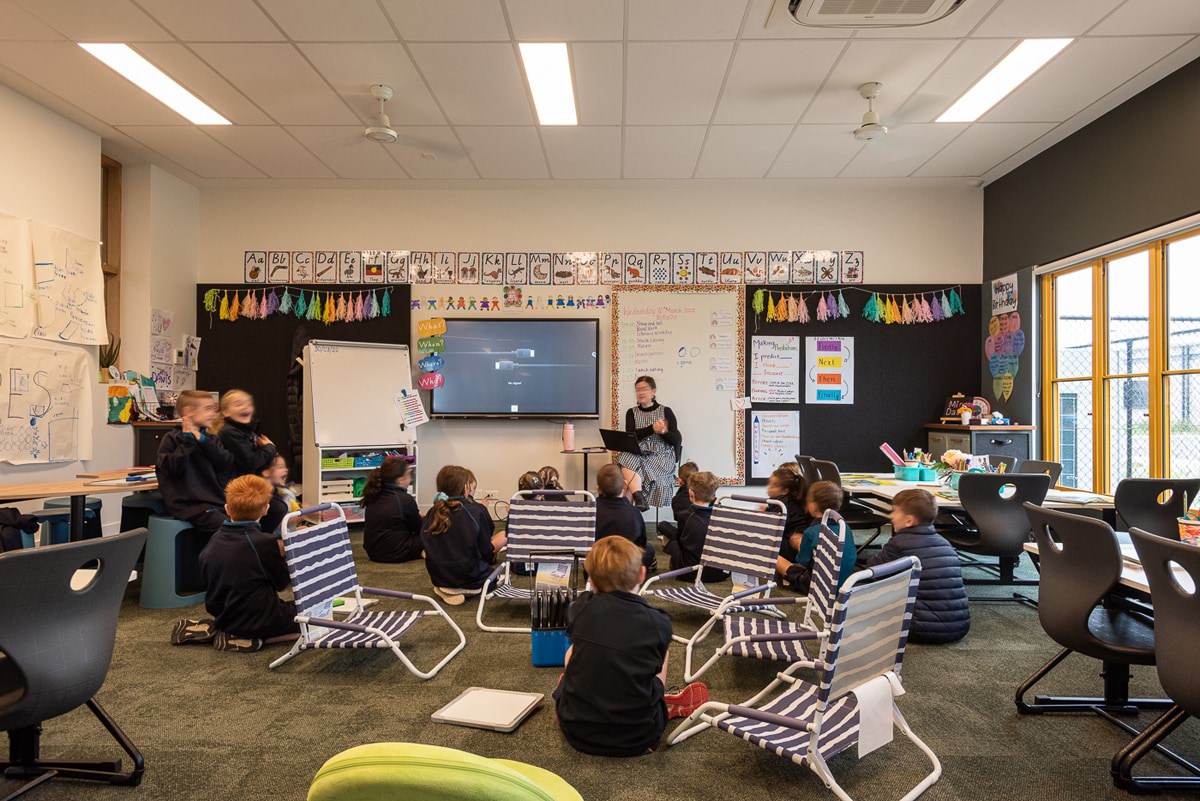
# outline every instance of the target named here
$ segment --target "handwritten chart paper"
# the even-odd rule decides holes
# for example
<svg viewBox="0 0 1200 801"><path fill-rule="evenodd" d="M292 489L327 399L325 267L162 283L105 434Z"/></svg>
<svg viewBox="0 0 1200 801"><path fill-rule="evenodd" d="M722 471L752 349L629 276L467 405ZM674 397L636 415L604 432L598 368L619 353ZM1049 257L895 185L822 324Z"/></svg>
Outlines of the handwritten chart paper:
<svg viewBox="0 0 1200 801"><path fill-rule="evenodd" d="M94 379L89 370L86 354L81 351L65 351L17 346L0 345L0 399L3 415L0 419L0 461L19 464L71 461L91 458L91 430L90 387Z"/></svg>
<svg viewBox="0 0 1200 801"><path fill-rule="evenodd" d="M751 371L751 399L753 403L800 403L800 346L799 337L793 336L776 337L752 337Z"/></svg>
<svg viewBox="0 0 1200 801"><path fill-rule="evenodd" d="M0 213L0 336L22 338L29 335L34 321L34 306L31 288L32 274L32 254L28 221Z"/></svg>
<svg viewBox="0 0 1200 801"><path fill-rule="evenodd" d="M35 222L30 225L34 262L34 276L37 299L36 325L33 333L37 338L88 345L106 344L104 296L99 243L54 227Z"/></svg>
<svg viewBox="0 0 1200 801"><path fill-rule="evenodd" d="M799 411L757 411L752 414L751 425L751 478L769 478L771 473L782 463L793 460L800 449L799 422Z"/></svg>
<svg viewBox="0 0 1200 801"><path fill-rule="evenodd" d="M806 337L806 404L853 404L854 376L853 349L853 337Z"/></svg>

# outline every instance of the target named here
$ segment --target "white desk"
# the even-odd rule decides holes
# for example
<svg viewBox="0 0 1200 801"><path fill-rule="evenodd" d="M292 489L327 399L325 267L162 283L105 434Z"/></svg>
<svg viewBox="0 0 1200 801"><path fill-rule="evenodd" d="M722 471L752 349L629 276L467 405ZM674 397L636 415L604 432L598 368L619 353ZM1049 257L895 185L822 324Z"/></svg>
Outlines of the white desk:
<svg viewBox="0 0 1200 801"><path fill-rule="evenodd" d="M934 494L940 509L962 509L956 491L935 482L902 481L894 478L890 473L849 473L842 476L843 488L853 496L869 496L889 504L895 495L906 489L923 489ZM1045 508L1073 511L1092 510L1102 512L1110 526L1115 519L1115 504L1111 496L1104 496L1067 489L1051 489L1042 505ZM1077 500L1071 496L1079 496Z"/></svg>
<svg viewBox="0 0 1200 801"><path fill-rule="evenodd" d="M1120 547L1124 558L1122 573L1119 582L1123 585L1147 594L1151 592L1145 572L1137 556L1135 547L1131 544L1123 543ZM1182 588L1190 593L1196 589L1190 575L1181 568L1173 568L1173 573ZM1039 545L1032 542L1024 544L1024 549L1034 555L1039 554ZM1118 539L1123 535L1118 534Z"/></svg>

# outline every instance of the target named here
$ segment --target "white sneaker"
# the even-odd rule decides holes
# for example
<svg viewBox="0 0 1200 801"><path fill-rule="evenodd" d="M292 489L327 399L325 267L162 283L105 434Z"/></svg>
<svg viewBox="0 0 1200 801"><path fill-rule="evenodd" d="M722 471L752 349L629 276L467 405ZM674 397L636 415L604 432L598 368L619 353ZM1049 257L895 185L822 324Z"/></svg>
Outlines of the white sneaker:
<svg viewBox="0 0 1200 801"><path fill-rule="evenodd" d="M443 601L449 605L454 606L462 605L466 600L465 595L458 591L439 587L434 587L434 591Z"/></svg>

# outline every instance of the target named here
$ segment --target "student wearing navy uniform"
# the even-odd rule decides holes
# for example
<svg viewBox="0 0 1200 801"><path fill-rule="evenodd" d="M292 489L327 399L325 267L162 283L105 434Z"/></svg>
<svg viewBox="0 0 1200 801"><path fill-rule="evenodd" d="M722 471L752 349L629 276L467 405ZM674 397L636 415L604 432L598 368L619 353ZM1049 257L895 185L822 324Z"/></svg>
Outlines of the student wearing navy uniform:
<svg viewBox="0 0 1200 801"><path fill-rule="evenodd" d="M718 481L714 473L702 471L694 474L689 479L688 486L691 510L676 537L668 540L664 545L664 550L670 555L670 571L700 564L715 500ZM702 580L706 582L719 582L729 578L729 573L713 568L703 568ZM694 574L685 574L679 580L691 582L695 579Z"/></svg>
<svg viewBox="0 0 1200 801"><path fill-rule="evenodd" d="M688 478L700 470L694 461L688 461L679 466L677 479L678 487L671 501L674 522L666 521L660 521L656 526L656 534L662 539L670 539L676 536L678 531L684 523L691 509L691 502L688 492Z"/></svg>
<svg viewBox="0 0 1200 801"><path fill-rule="evenodd" d="M790 563L782 556L778 557L777 569L785 578L788 585L800 594L807 594L811 583L811 575L824 513L829 510L840 511L844 496L842 488L832 481L819 481L809 487L807 498L807 517L814 522L797 538L792 534L789 546L795 549L796 556ZM839 569L836 585L838 589L854 571L857 557L856 545L851 531L847 528L845 540L839 562Z"/></svg>
<svg viewBox="0 0 1200 801"><path fill-rule="evenodd" d="M416 499L408 492L411 482L411 465L404 458L388 457L369 474L363 491L364 525L364 548L370 561L386 563L399 563L418 559L421 555L421 534L422 520Z"/></svg>
<svg viewBox="0 0 1200 801"><path fill-rule="evenodd" d="M255 410L253 396L241 389L232 389L222 394L220 402L220 413L214 422L213 433L219 436L223 445L233 458L234 465L231 477L250 474L261 475L274 461L278 451L271 440L257 431L259 423L254 418Z"/></svg>
<svg viewBox="0 0 1200 801"><path fill-rule="evenodd" d="M181 392L175 407L181 419L180 425L162 437L157 455L156 475L166 508L173 518L190 523L195 529L208 534L214 533L224 522L225 487L232 475L233 459L217 437L207 431L217 414L217 404L209 393L195 390Z"/></svg>
<svg viewBox="0 0 1200 801"><path fill-rule="evenodd" d="M597 485L599 496L596 503L596 540L615 535L630 540L642 550L642 564L650 572L656 569L655 546L647 541L645 522L642 515L625 496L624 478L620 467L615 464L606 464L598 470Z"/></svg>
<svg viewBox="0 0 1200 801"><path fill-rule="evenodd" d="M437 473L434 505L425 517L421 532L421 545L426 554L425 563L436 593L449 605L464 604L466 595L479 595L490 573L495 552L507 543L505 533L488 535L477 514L470 509L466 495L471 476L471 472L462 466L446 465Z"/></svg>

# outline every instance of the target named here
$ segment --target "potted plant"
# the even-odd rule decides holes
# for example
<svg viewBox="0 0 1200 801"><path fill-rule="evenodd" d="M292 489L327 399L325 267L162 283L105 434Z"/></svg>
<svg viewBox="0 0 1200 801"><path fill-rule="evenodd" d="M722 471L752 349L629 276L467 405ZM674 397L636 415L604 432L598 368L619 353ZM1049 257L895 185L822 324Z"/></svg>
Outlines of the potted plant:
<svg viewBox="0 0 1200 801"><path fill-rule="evenodd" d="M115 338L111 332L108 335L108 344L100 346L98 351L99 373L99 377L100 383L108 383L110 376L110 368L114 367L118 359L121 347L120 338Z"/></svg>

